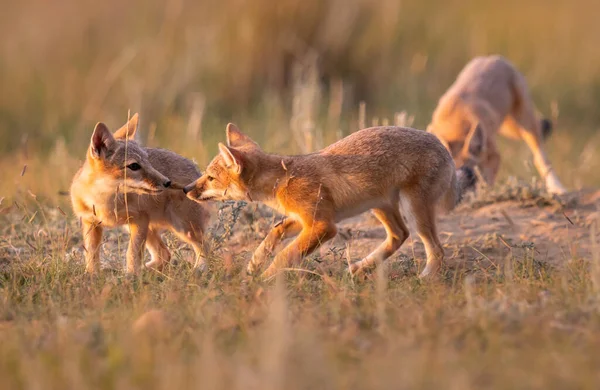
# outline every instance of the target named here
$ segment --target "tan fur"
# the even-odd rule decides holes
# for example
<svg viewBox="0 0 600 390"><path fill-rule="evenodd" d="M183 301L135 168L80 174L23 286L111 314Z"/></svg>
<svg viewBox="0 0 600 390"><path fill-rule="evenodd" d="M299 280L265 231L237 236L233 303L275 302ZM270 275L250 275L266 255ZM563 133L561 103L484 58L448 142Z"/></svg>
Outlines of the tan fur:
<svg viewBox="0 0 600 390"><path fill-rule="evenodd" d="M124 225L130 232L130 240L127 252L127 273L136 273L140 268L145 246L149 249L152 260L145 265L159 269L170 260L170 253L161 238L161 232L167 228L192 246L196 255L195 266L203 267L203 231L209 215L202 205L189 201L181 191L169 189L171 182L186 183L197 179L200 174L193 162L168 150L141 147L133 138L137 127L138 117L136 113L127 124L112 135L104 123L97 123L85 162L73 179L70 192L74 212L82 220L87 273L97 272L100 266L99 249L103 229ZM133 163L140 164L136 171L131 168Z"/></svg>
<svg viewBox="0 0 600 390"><path fill-rule="evenodd" d="M361 130L316 153L297 156L281 156L265 153L255 142L240 132L234 124L227 126L227 146L219 144L220 153L212 160L202 177L184 188L188 196L196 201L233 199L263 202L287 216L283 223L275 226L256 250L248 266L248 273L256 273L284 238L298 234L294 240L276 255L271 266L261 275L267 278L289 265L299 263L302 258L336 235L336 222L369 210L381 221L387 231L387 239L366 258L351 265L350 271L354 274L383 261L400 247L410 234L399 211L400 196L410 205L418 233L425 245L427 253L427 266L420 276L430 276L438 270L444 255L436 230L436 205L439 201L447 208L452 208L460 197L461 190L451 157L436 137L423 131L397 127L378 127Z"/></svg>
<svg viewBox="0 0 600 390"><path fill-rule="evenodd" d="M510 138L522 139L533 153L535 166L546 183L548 190L553 193L564 193L565 190L552 168L543 148L543 133L540 119L535 116L535 107L530 96L525 79L514 66L501 56L476 57L468 63L458 76L456 81L441 98L433 115L432 121L427 130L435 134L449 150L453 157L457 167L465 165L478 166L487 182L493 185L500 163L500 153L497 148L496 137L498 132Z"/></svg>

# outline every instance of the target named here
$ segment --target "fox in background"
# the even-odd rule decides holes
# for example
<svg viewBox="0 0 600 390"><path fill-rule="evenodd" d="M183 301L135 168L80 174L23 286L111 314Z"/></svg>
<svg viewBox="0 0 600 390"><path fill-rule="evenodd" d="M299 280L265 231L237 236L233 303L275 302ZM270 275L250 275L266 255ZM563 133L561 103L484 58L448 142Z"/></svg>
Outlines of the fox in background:
<svg viewBox="0 0 600 390"><path fill-rule="evenodd" d="M466 166L480 168L484 179L490 185L494 183L501 162L501 154L497 148L496 139L498 133L510 138L523 140L532 152L536 169L545 181L547 189L550 193L562 194L566 191L552 167L543 147L543 141L552 133L552 123L546 119L539 119L535 113L535 107L528 90L526 80L511 63L501 56L495 55L484 57L477 57L470 61L460 73L454 83L440 99L427 130L437 136L453 156L457 167Z"/></svg>
<svg viewBox="0 0 600 390"><path fill-rule="evenodd" d="M446 210L454 208L466 190L474 185L475 177L470 167L464 167L457 172L450 154L434 135L420 130L396 127L376 127L360 130L315 153L296 156L282 156L266 153L251 139L230 122L226 128L227 145L219 143L219 153L210 163L201 177L184 187L184 191L190 199L200 202L211 200L241 200L262 202L286 216L285 220L273 228L255 251L246 271L254 275L285 237L298 236L276 255L272 263L261 275L267 279L290 265L299 263L302 258L336 235L336 222L370 210L383 225L387 234L387 239L365 258L350 265L350 273L357 274L383 261L395 252L409 236L409 231L400 212L400 202L414 219L417 232L425 246L427 261L421 277L435 276L445 255L436 230L436 215L438 206Z"/></svg>
<svg viewBox="0 0 600 390"><path fill-rule="evenodd" d="M103 229L124 225L131 233L126 256L126 269L128 273L138 273L146 246L152 257L145 267L160 269L170 260L170 253L160 235L167 228L193 247L196 256L195 267L204 268L203 247L203 235L209 216L203 205L188 200L182 191L171 190L172 183L186 183L198 179L201 174L193 162L173 152L163 149L141 147L134 139L138 124L138 115L136 114L122 127L112 134L104 123L99 123L95 126L84 164L75 175L71 185L70 192L73 209L82 222L87 273L96 273L100 267L100 247Z"/></svg>

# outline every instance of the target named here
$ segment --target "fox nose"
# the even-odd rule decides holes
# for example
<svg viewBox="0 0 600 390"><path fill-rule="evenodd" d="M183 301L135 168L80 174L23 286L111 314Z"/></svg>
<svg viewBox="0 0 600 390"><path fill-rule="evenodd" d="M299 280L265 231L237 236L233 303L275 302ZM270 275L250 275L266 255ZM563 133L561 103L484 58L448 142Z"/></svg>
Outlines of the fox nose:
<svg viewBox="0 0 600 390"><path fill-rule="evenodd" d="M191 186L186 186L183 188L183 192L186 194L192 190L194 188Z"/></svg>
<svg viewBox="0 0 600 390"><path fill-rule="evenodd" d="M171 186L171 182L172 181L168 180L167 181L163 183L163 185L165 188L169 188Z"/></svg>

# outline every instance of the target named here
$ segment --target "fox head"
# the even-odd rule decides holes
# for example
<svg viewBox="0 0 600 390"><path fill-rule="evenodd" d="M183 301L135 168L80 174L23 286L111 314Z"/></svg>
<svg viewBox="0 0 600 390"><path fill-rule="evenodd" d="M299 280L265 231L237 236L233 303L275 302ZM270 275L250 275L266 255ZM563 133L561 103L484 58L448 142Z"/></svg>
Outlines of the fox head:
<svg viewBox="0 0 600 390"><path fill-rule="evenodd" d="M447 141L439 131L438 133L432 124L428 126L427 131L436 135L440 142L444 145L451 155L455 163L456 168L460 168L464 166L469 168L473 168L478 165L481 161L485 152L486 146L486 135L480 123L471 126L466 138L464 140L456 141Z"/></svg>
<svg viewBox="0 0 600 390"><path fill-rule="evenodd" d="M261 149L254 141L244 134L233 124L229 123L226 128L227 144L218 143L219 153L209 164L201 177L183 188L189 199L197 201L218 200L251 200L249 184L257 168L252 163L253 159L249 158L252 154L261 153Z"/></svg>
<svg viewBox="0 0 600 390"><path fill-rule="evenodd" d="M138 117L136 113L125 125L112 134L104 123L97 123L93 133L87 155L87 162L94 172L95 180L105 182L109 188L123 192L143 194L153 194L158 193L171 185L170 180L154 168L149 161L146 151L133 139L137 129Z"/></svg>

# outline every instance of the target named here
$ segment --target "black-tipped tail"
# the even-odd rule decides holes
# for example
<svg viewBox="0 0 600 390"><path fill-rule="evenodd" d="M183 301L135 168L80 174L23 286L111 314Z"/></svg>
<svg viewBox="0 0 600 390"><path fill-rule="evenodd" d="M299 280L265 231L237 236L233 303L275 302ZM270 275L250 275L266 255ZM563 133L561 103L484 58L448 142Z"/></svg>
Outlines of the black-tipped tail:
<svg viewBox="0 0 600 390"><path fill-rule="evenodd" d="M448 189L442 201L442 208L447 211L454 209L462 200L466 192L474 188L477 182L477 176L472 168L464 166L455 171L452 180L452 185Z"/></svg>
<svg viewBox="0 0 600 390"><path fill-rule="evenodd" d="M542 138L545 140L546 139L552 134L553 130L553 125L551 121L551 120L544 118L543 120L542 118L540 125L542 134Z"/></svg>
<svg viewBox="0 0 600 390"><path fill-rule="evenodd" d="M466 166L461 166L457 171L458 191L458 195L456 203L457 204L461 202L465 193L470 190L474 189L477 183L477 176L473 168Z"/></svg>

